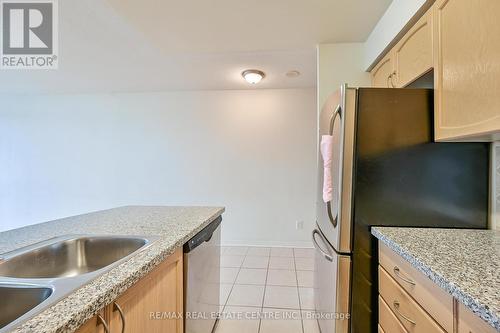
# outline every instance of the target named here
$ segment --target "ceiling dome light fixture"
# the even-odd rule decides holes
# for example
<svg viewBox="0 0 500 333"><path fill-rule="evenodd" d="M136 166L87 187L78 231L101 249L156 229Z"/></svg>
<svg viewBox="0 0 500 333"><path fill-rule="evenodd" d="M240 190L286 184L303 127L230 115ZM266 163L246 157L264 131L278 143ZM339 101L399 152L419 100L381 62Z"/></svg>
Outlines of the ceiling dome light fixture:
<svg viewBox="0 0 500 333"><path fill-rule="evenodd" d="M251 84L256 84L260 82L265 76L265 73L259 70L251 69L250 69L243 71L242 74L241 74L246 81Z"/></svg>

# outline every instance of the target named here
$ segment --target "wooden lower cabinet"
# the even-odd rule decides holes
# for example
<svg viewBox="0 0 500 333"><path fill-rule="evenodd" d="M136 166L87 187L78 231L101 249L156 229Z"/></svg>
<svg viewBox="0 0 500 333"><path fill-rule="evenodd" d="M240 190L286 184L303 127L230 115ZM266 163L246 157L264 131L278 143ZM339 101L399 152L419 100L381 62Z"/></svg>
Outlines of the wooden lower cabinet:
<svg viewBox="0 0 500 333"><path fill-rule="evenodd" d="M461 303L442 290L423 274L419 272L400 256L380 241L379 244L379 332L392 333L491 333L498 332L485 321L473 313Z"/></svg>
<svg viewBox="0 0 500 333"><path fill-rule="evenodd" d="M396 316L392 311L389 306L380 295L378 300L379 310L379 327L382 328L383 326L383 331L394 333L408 333L408 332Z"/></svg>
<svg viewBox="0 0 500 333"><path fill-rule="evenodd" d="M458 307L458 333L493 333L497 332L495 329L473 313L460 303L459 302Z"/></svg>
<svg viewBox="0 0 500 333"><path fill-rule="evenodd" d="M90 319L82 326L76 331L79 333L106 333L104 329L104 325L108 325L104 318L104 313L102 312Z"/></svg>
<svg viewBox="0 0 500 333"><path fill-rule="evenodd" d="M439 326L434 318L433 318L417 303L415 301L383 268L379 266L379 290L380 296L386 303L392 313L402 325L406 331L414 333L444 333L447 332ZM386 329L380 315L383 312L379 312L379 322L384 330ZM404 331L398 330L398 332L406 332Z"/></svg>
<svg viewBox="0 0 500 333"><path fill-rule="evenodd" d="M412 298L446 331L453 332L453 301L453 297L447 293L416 269L408 262L384 244L382 242L379 246L379 261L380 265L398 284Z"/></svg>
<svg viewBox="0 0 500 333"><path fill-rule="evenodd" d="M182 249L178 249L163 262L103 310L104 319L109 327L110 333L119 333L123 332L130 333L144 332L153 333L183 333L183 327L183 254ZM105 333L103 329L103 325L98 322L97 318L93 318L77 331L78 333L99 332Z"/></svg>

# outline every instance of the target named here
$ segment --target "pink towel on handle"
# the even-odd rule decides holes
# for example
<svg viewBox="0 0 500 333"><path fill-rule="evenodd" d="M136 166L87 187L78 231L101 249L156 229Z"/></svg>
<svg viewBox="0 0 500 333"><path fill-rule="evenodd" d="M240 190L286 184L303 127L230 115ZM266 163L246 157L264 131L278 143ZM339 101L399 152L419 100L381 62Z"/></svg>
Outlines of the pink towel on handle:
<svg viewBox="0 0 500 333"><path fill-rule="evenodd" d="M329 135L322 135L321 139L320 148L321 153L323 161L324 172L323 179L323 201L326 203L332 200L332 196L333 190L331 169L332 165L333 143L333 136Z"/></svg>

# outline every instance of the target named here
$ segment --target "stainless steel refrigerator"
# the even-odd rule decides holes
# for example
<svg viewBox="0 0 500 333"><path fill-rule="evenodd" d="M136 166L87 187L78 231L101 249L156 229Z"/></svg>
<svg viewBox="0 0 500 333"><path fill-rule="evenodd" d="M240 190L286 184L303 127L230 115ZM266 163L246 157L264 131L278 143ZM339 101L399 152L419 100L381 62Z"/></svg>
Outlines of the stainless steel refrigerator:
<svg viewBox="0 0 500 333"><path fill-rule="evenodd" d="M313 230L313 240L316 250L314 280L316 310L321 333L345 332L358 333L376 332L378 319L377 298L377 274L378 252L377 243L370 233L370 226L435 227L466 228L487 228L488 218L489 176L489 145L485 143L433 143L433 90L427 89L342 88L331 95L323 107L319 116L319 139L323 135L331 135L333 143L331 169L333 193L330 201L324 202L323 195L324 168L322 154L318 153L317 229Z"/></svg>

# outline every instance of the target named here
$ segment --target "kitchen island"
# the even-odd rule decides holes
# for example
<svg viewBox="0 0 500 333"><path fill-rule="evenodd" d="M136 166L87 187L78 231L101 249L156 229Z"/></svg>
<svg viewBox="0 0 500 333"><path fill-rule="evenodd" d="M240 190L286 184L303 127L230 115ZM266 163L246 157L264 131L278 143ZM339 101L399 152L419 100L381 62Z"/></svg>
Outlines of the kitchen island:
<svg viewBox="0 0 500 333"><path fill-rule="evenodd" d="M18 249L50 238L72 234L126 236L151 236L156 238L151 245L126 260L68 295L52 306L44 310L12 330L12 332L73 332L111 303L149 273L157 267L175 252L182 251L182 246L193 236L225 212L223 207L176 207L154 206L126 206L57 220L29 226L0 233L0 254Z"/></svg>

